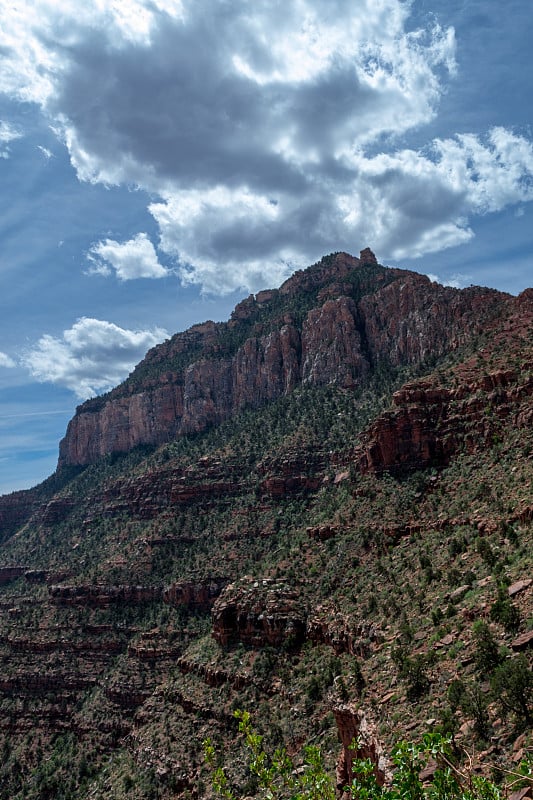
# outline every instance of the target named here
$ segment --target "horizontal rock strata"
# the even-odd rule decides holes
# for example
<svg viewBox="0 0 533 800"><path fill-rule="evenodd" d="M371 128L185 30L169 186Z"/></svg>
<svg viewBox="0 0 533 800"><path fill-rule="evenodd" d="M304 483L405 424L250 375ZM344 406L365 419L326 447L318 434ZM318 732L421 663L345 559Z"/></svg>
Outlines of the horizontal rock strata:
<svg viewBox="0 0 533 800"><path fill-rule="evenodd" d="M454 349L473 333L476 318L494 311L506 303L507 296L492 290L475 288L461 291L435 284L423 275L379 267L370 251L363 251L360 260L342 253L290 278L280 289L252 296L237 306L229 323L203 323L152 349L129 381L102 398L91 399L78 408L60 445L59 467L89 464L108 454L126 452L139 445L159 445L178 436L200 432L229 418L244 407L258 407L291 391L298 385L320 386L332 383L347 388L363 385L375 368L418 364ZM317 304L303 313L292 309L302 292ZM175 369L162 369L164 364L175 364ZM50 519L56 511L51 507L47 513Z"/></svg>

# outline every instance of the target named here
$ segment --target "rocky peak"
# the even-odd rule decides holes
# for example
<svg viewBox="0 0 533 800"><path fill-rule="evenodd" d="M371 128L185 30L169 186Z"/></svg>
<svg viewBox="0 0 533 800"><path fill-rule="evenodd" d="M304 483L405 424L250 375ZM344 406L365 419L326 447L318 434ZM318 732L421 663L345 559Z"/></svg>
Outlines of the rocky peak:
<svg viewBox="0 0 533 800"><path fill-rule="evenodd" d="M371 249L365 248L358 259L345 253L334 253L306 270L298 271L278 289L259 292L238 303L228 323L204 322L152 349L127 380L109 394L89 401L79 407L60 446L59 466L89 464L108 454L126 452L139 445L160 445L179 436L198 433L229 418L246 407L255 409L292 391L299 385L318 386L336 384L348 389L363 386L377 367L397 368L407 365L417 365L453 350L478 331L485 317L499 313L509 303L509 297L493 290L474 288L462 291L443 287L416 273L379 266Z"/></svg>
<svg viewBox="0 0 533 800"><path fill-rule="evenodd" d="M362 265L369 265L378 266L378 262L374 253L371 249L367 247L360 252L359 260Z"/></svg>

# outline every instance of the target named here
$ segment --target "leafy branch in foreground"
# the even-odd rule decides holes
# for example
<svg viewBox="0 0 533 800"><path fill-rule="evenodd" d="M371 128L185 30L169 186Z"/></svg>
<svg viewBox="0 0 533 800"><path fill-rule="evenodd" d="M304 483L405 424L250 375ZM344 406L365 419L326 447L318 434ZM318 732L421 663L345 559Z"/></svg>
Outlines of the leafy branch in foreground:
<svg viewBox="0 0 533 800"><path fill-rule="evenodd" d="M297 769L285 748L277 748L270 757L263 748L263 737L252 728L249 712L236 710L233 715L239 720L239 732L243 734L245 746L248 752L248 770L256 778L260 797L271 800L275 798L295 800L335 800L335 787L331 776L325 771L320 750L314 746L308 746L304 748L301 768ZM204 752L207 764L211 770L213 787L218 795L229 800L235 800L239 797L230 786L230 782L223 767L217 765L216 754L213 744L208 738L204 743Z"/></svg>
<svg viewBox="0 0 533 800"><path fill-rule="evenodd" d="M352 784L344 788L345 794L353 800L502 800L507 796L506 789L497 786L489 780L474 774L470 765L463 770L458 768L452 759L451 739L434 733L424 735L420 744L401 741L392 752L393 776L389 786L381 786L376 777L375 765L368 759L356 759L352 765L353 779ZM297 762L283 748L278 748L271 756L263 749L263 737L252 728L250 713L237 710L234 715L239 721L239 728L247 753L247 766L250 774L255 778L257 791L256 796L265 800L333 800L336 796L334 780L325 768L320 749L314 746L306 746ZM232 786L225 769L217 763L217 755L211 740L207 739L204 743L205 758L211 773L212 786L216 794L228 800L238 800L243 795ZM521 785L533 785L533 763L522 762L517 771L506 773L511 780L507 790ZM431 759L436 765L431 784L426 786L419 775ZM357 742L352 745L357 749Z"/></svg>

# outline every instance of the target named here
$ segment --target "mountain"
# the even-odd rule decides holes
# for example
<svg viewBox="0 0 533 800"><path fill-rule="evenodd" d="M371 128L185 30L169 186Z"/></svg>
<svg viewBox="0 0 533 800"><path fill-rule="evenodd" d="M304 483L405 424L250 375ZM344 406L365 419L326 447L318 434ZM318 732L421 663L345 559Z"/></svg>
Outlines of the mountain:
<svg viewBox="0 0 533 800"><path fill-rule="evenodd" d="M483 771L514 766L531 744L531 657L533 598L530 555L533 512L533 289L515 297L479 286L461 290L441 286L416 272L382 267L368 248L357 258L339 252L294 275L279 288L245 298L225 323L203 322L153 348L122 385L79 406L61 443L57 472L37 488L0 497L1 798L207 797L210 793L200 746L206 735L225 744L233 778L244 796L255 790L238 757L233 709L248 709L272 746L283 742L293 751L308 741L318 741L331 769L337 768L340 783L349 779L353 735L366 739L367 754L388 753L397 738L418 737L430 728L454 732L458 746L475 744L475 766Z"/></svg>
<svg viewBox="0 0 533 800"><path fill-rule="evenodd" d="M109 453L126 452L139 445L160 445L177 437L202 432L247 408L257 408L289 393L299 386L315 387L332 384L348 389L360 388L375 370L427 363L457 347L503 305L504 297L498 292L475 288L462 292L432 284L426 276L379 267L371 250L362 251L359 260L342 253L327 257L313 267L290 278L278 290L262 292L243 301L235 309L228 324L208 322L194 327L151 350L129 379L107 395L90 400L79 407L60 446L59 466L88 464Z"/></svg>

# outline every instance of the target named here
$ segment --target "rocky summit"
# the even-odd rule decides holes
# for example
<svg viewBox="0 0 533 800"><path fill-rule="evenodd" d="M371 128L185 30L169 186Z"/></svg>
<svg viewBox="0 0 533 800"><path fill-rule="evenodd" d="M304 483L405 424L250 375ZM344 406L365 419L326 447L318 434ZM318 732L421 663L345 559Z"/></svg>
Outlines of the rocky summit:
<svg viewBox="0 0 533 800"><path fill-rule="evenodd" d="M465 752L478 773L505 778L531 750L533 581L531 555L533 519L533 288L516 297L478 286L460 290L442 286L415 272L381 266L368 248L357 257L335 252L277 287L239 302L227 323L202 322L153 348L120 386L79 406L60 444L57 471L39 486L0 498L0 798L205 798L213 793L201 745L208 736L222 749L230 780L238 797L252 797L256 789L242 758L233 711L248 709L268 748L284 745L295 758L307 742L317 743L340 790L351 778L354 737L381 781L390 780L390 752L396 741L437 730L452 736L459 761Z"/></svg>

